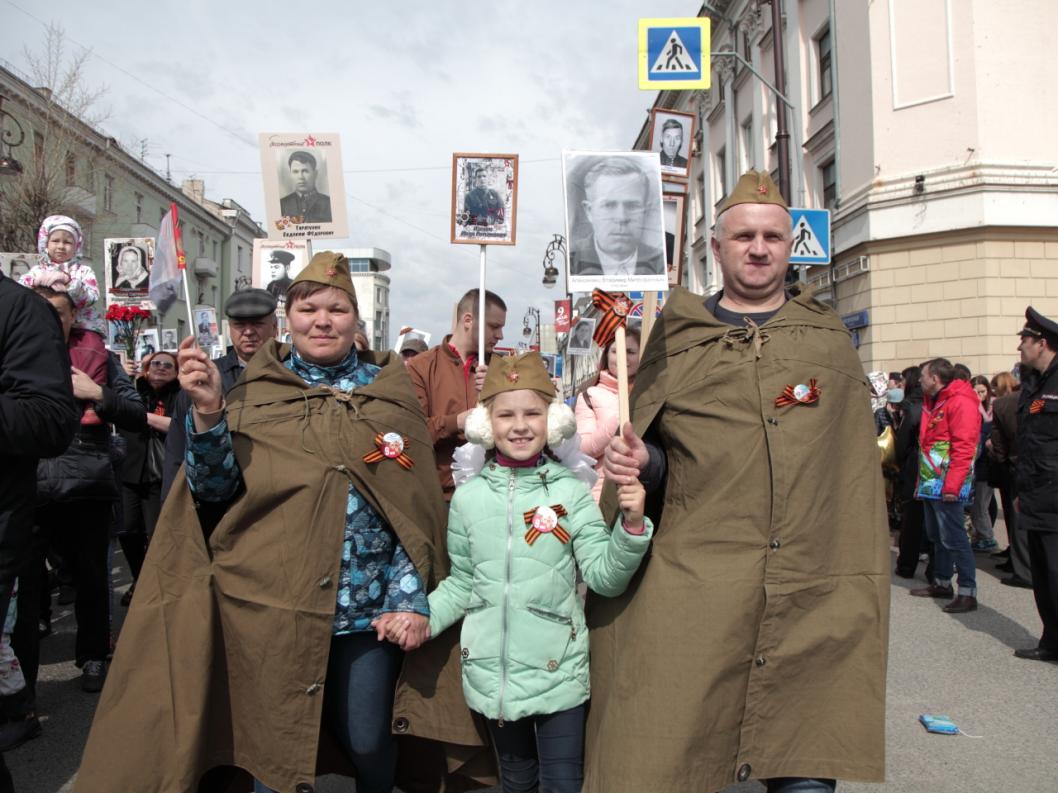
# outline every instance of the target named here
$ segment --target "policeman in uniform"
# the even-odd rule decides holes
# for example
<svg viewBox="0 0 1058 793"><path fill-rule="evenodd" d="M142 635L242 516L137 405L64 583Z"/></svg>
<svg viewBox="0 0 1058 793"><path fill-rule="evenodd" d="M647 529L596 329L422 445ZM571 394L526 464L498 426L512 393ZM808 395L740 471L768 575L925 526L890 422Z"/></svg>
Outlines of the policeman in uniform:
<svg viewBox="0 0 1058 793"><path fill-rule="evenodd" d="M1058 662L1058 353L1058 323L1044 316L1030 306L1026 311L1026 322L1019 334L1021 339L1018 349L1021 356L1023 379L1018 406L1017 437L1019 454L1016 469L1019 517L1019 526L1027 531L1034 595L1043 626L1042 635L1036 647L1015 650L1016 657L1033 660Z"/></svg>

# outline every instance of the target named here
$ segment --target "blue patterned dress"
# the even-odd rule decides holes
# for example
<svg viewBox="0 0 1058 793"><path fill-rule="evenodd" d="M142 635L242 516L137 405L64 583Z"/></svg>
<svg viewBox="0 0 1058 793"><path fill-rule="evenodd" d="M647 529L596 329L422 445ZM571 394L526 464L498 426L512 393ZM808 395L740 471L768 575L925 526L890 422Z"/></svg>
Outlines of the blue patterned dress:
<svg viewBox="0 0 1058 793"><path fill-rule="evenodd" d="M340 635L369 630L371 621L381 614L389 612L413 612L429 617L429 607L422 580L405 550L390 527L351 484L347 500L345 530L333 634ZM226 419L206 432L195 433L190 410L187 417L186 477L191 491L198 500L224 503L235 497L242 484L242 477L234 453L231 436ZM327 385L348 392L372 383L380 370L378 366L359 361L355 349L340 364L326 367L308 363L293 348L284 365L311 386Z"/></svg>

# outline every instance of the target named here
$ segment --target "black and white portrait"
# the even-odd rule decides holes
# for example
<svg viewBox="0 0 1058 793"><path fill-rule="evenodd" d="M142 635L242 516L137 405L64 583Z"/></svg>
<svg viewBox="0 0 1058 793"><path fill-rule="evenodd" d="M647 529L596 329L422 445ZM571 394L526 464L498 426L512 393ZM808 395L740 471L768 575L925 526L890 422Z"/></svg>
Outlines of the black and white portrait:
<svg viewBox="0 0 1058 793"><path fill-rule="evenodd" d="M36 262L38 258L38 254L30 253L0 253L0 271L14 280L17 280L28 272Z"/></svg>
<svg viewBox="0 0 1058 793"><path fill-rule="evenodd" d="M299 217L303 223L332 223L331 198L321 190L321 186L326 183L326 165L322 153L318 155L306 150L296 150L289 153L283 152L278 158L278 176L280 185L286 186L290 191L280 199L280 213L286 217Z"/></svg>
<svg viewBox="0 0 1058 793"><path fill-rule="evenodd" d="M458 153L453 155L451 243L460 243L514 245L516 236L518 155L491 155Z"/></svg>
<svg viewBox="0 0 1058 793"><path fill-rule="evenodd" d="M258 239L254 241L252 286L265 289L276 298L279 309L285 308L286 292L293 280L307 263L307 247L304 240L280 242Z"/></svg>
<svg viewBox="0 0 1058 793"><path fill-rule="evenodd" d="M567 343L567 354L576 355L588 355L591 351L592 340L596 323L596 318L582 318L578 320L571 330Z"/></svg>
<svg viewBox="0 0 1058 793"><path fill-rule="evenodd" d="M664 225L665 229L666 260L669 282L670 286L682 284L683 236L683 231L685 196L666 193L663 198Z"/></svg>
<svg viewBox="0 0 1058 793"><path fill-rule="evenodd" d="M179 344L178 330L175 328L163 328L161 331L161 349L167 351L176 351Z"/></svg>
<svg viewBox="0 0 1058 793"><path fill-rule="evenodd" d="M135 348L135 360L140 361L145 357L159 351L160 347L159 336L159 332L157 328L147 328L141 330L137 336Z"/></svg>
<svg viewBox="0 0 1058 793"><path fill-rule="evenodd" d="M339 136L332 133L264 133L259 136L261 149L269 239L339 238L347 236L347 223Z"/></svg>
<svg viewBox="0 0 1058 793"><path fill-rule="evenodd" d="M198 345L202 350L207 350L219 344L219 331L215 309L211 307L194 308L195 332Z"/></svg>
<svg viewBox="0 0 1058 793"><path fill-rule="evenodd" d="M568 292L589 291L596 288L612 291L632 291L650 289L667 289L661 183L657 153L625 152L604 153L563 152L563 170L566 206L568 273Z"/></svg>
<svg viewBox="0 0 1058 793"><path fill-rule="evenodd" d="M667 177L688 178L691 156L691 148L695 126L695 115L654 108L652 112L651 121L650 150L659 153L661 172Z"/></svg>
<svg viewBox="0 0 1058 793"><path fill-rule="evenodd" d="M121 303L138 304L146 299L149 287L150 268L153 261L155 238L109 238L104 240L106 267L107 303Z"/></svg>

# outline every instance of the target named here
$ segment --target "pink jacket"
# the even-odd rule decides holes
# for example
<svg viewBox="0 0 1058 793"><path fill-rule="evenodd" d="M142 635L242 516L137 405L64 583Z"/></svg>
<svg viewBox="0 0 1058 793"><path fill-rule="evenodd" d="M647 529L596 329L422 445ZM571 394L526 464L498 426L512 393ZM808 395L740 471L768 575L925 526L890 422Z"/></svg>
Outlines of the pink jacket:
<svg viewBox="0 0 1058 793"><path fill-rule="evenodd" d="M596 470L599 477L592 489L592 493L597 503L600 498L603 482L601 459L610 440L616 433L619 422L617 379L607 371L601 371L598 385L590 387L577 398L575 409L578 433L581 437L581 450L597 460Z"/></svg>

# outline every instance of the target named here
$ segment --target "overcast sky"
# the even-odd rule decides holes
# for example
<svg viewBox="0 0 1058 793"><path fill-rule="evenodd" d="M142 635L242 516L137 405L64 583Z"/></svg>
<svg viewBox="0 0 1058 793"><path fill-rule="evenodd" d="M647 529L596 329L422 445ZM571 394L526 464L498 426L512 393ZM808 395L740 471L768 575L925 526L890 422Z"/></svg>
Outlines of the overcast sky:
<svg viewBox="0 0 1058 793"><path fill-rule="evenodd" d="M414 324L439 335L449 331L452 304L478 281L478 247L449 244L451 154L456 151L511 152L521 155L516 247L488 249L488 285L509 303L506 338L512 345L521 338L522 317L531 304L550 322L563 285L549 290L541 286L543 253L553 234L564 232L560 158L562 149L629 150L657 93L638 90L635 54L638 17L695 16L701 5L693 0L656 0L648 6L626 0L504 2L480 3L399 0L296 3L184 1L83 3L61 0L45 4L0 0L0 54L25 71L23 48L42 49L46 22L60 23L71 40L92 49L87 82L109 88L103 102L111 111L103 129L125 144L146 138L149 164L164 173L166 152L171 154L172 179L203 178L208 198L232 198L264 222L264 201L256 134L265 131L335 131L341 135L351 238L334 246L383 248L392 255L391 345L400 324Z"/></svg>

